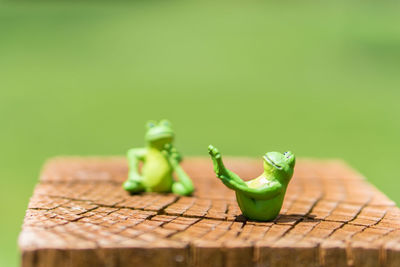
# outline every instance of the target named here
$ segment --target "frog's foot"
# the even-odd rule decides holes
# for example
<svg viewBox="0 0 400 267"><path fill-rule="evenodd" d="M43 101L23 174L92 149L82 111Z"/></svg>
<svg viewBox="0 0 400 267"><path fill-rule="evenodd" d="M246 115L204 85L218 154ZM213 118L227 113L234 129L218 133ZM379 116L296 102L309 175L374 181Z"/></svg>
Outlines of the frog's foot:
<svg viewBox="0 0 400 267"><path fill-rule="evenodd" d="M131 193L137 193L145 191L145 189L143 185L138 181L133 181L135 180L127 179L123 184L123 188L127 191Z"/></svg>
<svg viewBox="0 0 400 267"><path fill-rule="evenodd" d="M179 182L174 182L172 186L172 191L175 195L176 194L184 196L190 195L193 191L193 189L187 188L181 183Z"/></svg>
<svg viewBox="0 0 400 267"><path fill-rule="evenodd" d="M221 155L218 149L212 145L209 145L208 147L208 151L210 155L213 159L220 159L221 157Z"/></svg>

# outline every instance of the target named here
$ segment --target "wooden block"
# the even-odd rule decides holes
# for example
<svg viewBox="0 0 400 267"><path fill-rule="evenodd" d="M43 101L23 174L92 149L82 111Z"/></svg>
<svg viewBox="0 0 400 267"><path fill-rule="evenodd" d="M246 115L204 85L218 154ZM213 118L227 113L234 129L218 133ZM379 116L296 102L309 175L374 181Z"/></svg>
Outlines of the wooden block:
<svg viewBox="0 0 400 267"><path fill-rule="evenodd" d="M77 158L55 158L45 165L28 207L19 239L22 266L188 266L400 266L400 209L389 199L370 184L359 174L340 161L299 160L292 180L288 188L280 215L273 222L260 222L248 220L242 216L233 191L229 190L215 177L210 160L203 158L190 158L183 162L183 167L193 179L196 189L192 197L183 197L170 194L147 193L136 195L130 195L122 189L121 184L126 179L128 170L126 159L119 157L102 158L98 157ZM262 164L260 160L244 158L226 158L226 165L243 178L254 178L262 172Z"/></svg>
<svg viewBox="0 0 400 267"><path fill-rule="evenodd" d="M348 266L348 259L346 250L346 246L345 242L337 240L332 240L328 239L323 241L320 245L320 262L321 266L331 267L340 266Z"/></svg>
<svg viewBox="0 0 400 267"><path fill-rule="evenodd" d="M286 240L281 242L280 240L271 246L261 246L256 249L258 250L257 257L257 264L260 266L301 266L308 267L319 266L318 248L315 244L307 242L301 241L294 241L294 242Z"/></svg>

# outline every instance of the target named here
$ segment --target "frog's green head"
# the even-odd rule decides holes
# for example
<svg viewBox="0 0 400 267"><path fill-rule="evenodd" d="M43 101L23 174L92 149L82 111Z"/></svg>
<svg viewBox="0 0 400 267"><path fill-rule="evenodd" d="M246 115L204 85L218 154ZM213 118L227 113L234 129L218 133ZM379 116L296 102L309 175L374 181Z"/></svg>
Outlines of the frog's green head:
<svg viewBox="0 0 400 267"><path fill-rule="evenodd" d="M284 153L274 152L269 152L265 154L263 158L264 160L264 168L265 172L275 177L280 180L284 181L289 182L293 174L295 163L295 155L289 151Z"/></svg>
<svg viewBox="0 0 400 267"><path fill-rule="evenodd" d="M157 123L156 121L150 121L146 123L147 131L145 137L146 142L161 148L162 147L166 144L170 143L173 141L174 137L174 133L171 127L171 125L169 121L165 120L162 120Z"/></svg>

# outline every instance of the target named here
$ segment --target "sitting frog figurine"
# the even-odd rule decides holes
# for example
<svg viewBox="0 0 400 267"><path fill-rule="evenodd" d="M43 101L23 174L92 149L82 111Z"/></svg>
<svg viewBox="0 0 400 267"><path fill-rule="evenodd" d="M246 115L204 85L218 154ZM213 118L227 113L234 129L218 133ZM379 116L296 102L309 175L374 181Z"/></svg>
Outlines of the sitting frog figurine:
<svg viewBox="0 0 400 267"><path fill-rule="evenodd" d="M208 150L213 162L215 172L218 178L229 188L236 191L236 196L238 204L244 216L250 219L260 221L270 221L277 217L281 209L288 184L293 174L295 163L295 156L290 152L281 153L277 152L269 152L264 155L263 162L264 172L258 177L252 180L245 182L236 174L226 168L222 161L221 155L217 148L210 145Z"/></svg>
<svg viewBox="0 0 400 267"><path fill-rule="evenodd" d="M147 131L144 137L148 145L144 148L134 148L129 150L127 154L128 163L130 168L128 178L123 185L124 189L132 193L137 193L145 191L150 192L172 192L181 195L190 195L194 190L192 181L179 164L183 160L181 156L173 146L174 134L169 121L162 119L159 123L152 121L147 122ZM139 172L139 161L144 161L140 173ZM174 181L173 173L175 173L178 181Z"/></svg>

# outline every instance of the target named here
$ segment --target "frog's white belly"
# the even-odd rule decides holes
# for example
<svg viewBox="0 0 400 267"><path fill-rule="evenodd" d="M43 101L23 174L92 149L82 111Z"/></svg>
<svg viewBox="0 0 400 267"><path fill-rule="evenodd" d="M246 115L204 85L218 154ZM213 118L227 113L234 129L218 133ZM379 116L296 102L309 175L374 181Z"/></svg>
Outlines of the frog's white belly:
<svg viewBox="0 0 400 267"><path fill-rule="evenodd" d="M266 186L269 186L271 183L271 181L266 178L267 177L261 176L259 177L254 179L246 182L247 186L251 188L258 188Z"/></svg>

